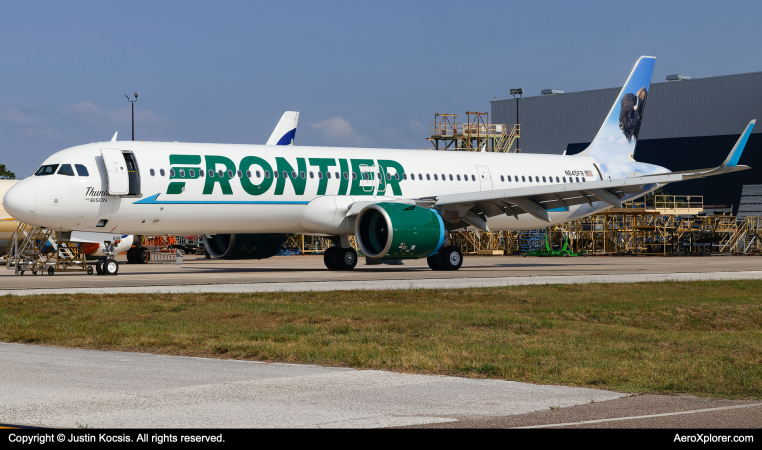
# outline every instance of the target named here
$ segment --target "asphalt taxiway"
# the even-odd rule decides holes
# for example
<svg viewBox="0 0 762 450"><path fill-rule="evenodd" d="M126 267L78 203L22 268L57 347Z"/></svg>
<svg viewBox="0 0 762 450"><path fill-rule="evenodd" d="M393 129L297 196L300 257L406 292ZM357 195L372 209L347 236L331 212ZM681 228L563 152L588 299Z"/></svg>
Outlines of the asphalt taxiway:
<svg viewBox="0 0 762 450"><path fill-rule="evenodd" d="M507 381L396 373L381 371L288 364L58 348L0 343L0 375L4 388L0 392L0 423L51 427L130 428L191 427L315 427L338 428L399 427L655 427L724 428L758 427L762 418L762 402L751 400L727 400L658 395L630 396L625 393L583 388L539 385Z"/></svg>
<svg viewBox="0 0 762 450"><path fill-rule="evenodd" d="M27 271L24 276L14 275L14 271L0 269L0 294L24 295L46 293L96 293L239 292L376 289L446 288L481 287L557 283L586 283L754 279L762 279L762 257L586 257L554 258L524 257L466 257L462 268L454 272L431 271L424 260L407 261L402 266L382 265L366 265L363 259L353 271L329 271L323 266L322 256L283 256L263 260L243 261L208 260L197 256L186 257L182 265L147 264L143 265L121 264L117 276L87 275L83 273L57 273L53 276L41 273L35 276Z"/></svg>

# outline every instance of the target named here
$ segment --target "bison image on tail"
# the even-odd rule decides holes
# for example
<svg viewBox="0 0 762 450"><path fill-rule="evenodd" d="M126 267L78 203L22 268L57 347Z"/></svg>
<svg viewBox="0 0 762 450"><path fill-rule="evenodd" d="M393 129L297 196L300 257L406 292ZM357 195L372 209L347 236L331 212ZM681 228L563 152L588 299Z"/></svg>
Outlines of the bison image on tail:
<svg viewBox="0 0 762 450"><path fill-rule="evenodd" d="M644 111L647 94L645 87L643 87L636 94L628 93L623 96L621 102L621 106L619 122L619 127L627 139L631 143L633 138L637 141Z"/></svg>

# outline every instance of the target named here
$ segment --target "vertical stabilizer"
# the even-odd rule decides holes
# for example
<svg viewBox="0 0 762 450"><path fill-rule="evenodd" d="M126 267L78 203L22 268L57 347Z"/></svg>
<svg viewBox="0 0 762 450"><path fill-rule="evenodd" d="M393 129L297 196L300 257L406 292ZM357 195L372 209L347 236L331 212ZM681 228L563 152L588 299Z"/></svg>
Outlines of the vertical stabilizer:
<svg viewBox="0 0 762 450"><path fill-rule="evenodd" d="M642 55L637 62L594 140L580 155L591 156L598 159L621 160L634 160L634 154L646 105L656 58Z"/></svg>
<svg viewBox="0 0 762 450"><path fill-rule="evenodd" d="M293 145L299 116L299 112L291 111L287 111L283 115L277 125L267 142L266 145Z"/></svg>

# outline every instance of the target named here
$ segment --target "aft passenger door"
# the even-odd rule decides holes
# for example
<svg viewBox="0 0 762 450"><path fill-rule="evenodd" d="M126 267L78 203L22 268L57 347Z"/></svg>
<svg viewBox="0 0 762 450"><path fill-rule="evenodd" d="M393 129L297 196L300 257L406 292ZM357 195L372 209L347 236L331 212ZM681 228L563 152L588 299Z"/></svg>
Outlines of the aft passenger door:
<svg viewBox="0 0 762 450"><path fill-rule="evenodd" d="M493 188L491 177L489 169L485 166L476 166L477 171L480 183L480 191L491 191Z"/></svg>
<svg viewBox="0 0 762 450"><path fill-rule="evenodd" d="M128 195L130 185L128 171L124 156L120 149L102 149L101 152L106 170L108 182L108 189L109 195Z"/></svg>

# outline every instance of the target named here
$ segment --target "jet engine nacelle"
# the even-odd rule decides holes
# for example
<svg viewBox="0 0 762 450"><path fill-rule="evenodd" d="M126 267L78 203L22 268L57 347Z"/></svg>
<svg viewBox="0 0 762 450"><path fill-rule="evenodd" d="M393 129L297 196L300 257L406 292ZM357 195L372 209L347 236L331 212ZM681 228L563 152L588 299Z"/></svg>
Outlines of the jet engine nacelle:
<svg viewBox="0 0 762 450"><path fill-rule="evenodd" d="M439 251L442 246L445 235L445 227L442 219L437 211L413 205L398 203L379 203L369 205L360 211L355 222L355 234L358 245L364 254L368 257L376 259L415 259L427 257Z"/></svg>
<svg viewBox="0 0 762 450"><path fill-rule="evenodd" d="M208 253L213 257L223 259L263 259L271 257L275 255L281 250L286 238L286 234L218 234L214 235L203 235L203 242Z"/></svg>

